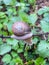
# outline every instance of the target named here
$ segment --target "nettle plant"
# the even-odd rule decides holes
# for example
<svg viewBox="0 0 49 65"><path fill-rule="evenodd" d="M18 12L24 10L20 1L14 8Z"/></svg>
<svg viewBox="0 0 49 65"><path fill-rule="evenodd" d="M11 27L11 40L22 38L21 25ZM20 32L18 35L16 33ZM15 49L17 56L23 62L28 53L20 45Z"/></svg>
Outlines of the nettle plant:
<svg viewBox="0 0 49 65"><path fill-rule="evenodd" d="M17 1L16 3L16 0L13 0L11 3L11 0L7 2L8 1L6 0L7 1L4 0L3 1L2 3L1 1L3 0L1 0L0 2L1 2L0 10L0 35L9 36L13 35L12 28L13 23L20 21L22 21L29 25L31 27L31 31L33 35L32 39L33 45L32 43L31 49L28 45L25 49L24 46L25 48L25 42L24 44L23 40L20 40L8 38L3 38L1 39L0 37L0 56L2 56L2 63L3 61L4 65L8 65L6 64L11 65L16 65L14 64L18 65L16 64L20 65L32 65L33 64L38 65L42 64L40 65L44 65L48 64L49 58L49 34L48 36L49 28L49 7L45 7L41 8L36 12L36 11L32 13L28 14L26 13L29 11L29 7L26 8L26 5L29 5L27 3L23 3L23 1L21 0L21 2L16 5ZM32 1L34 0L28 0L28 3L32 4ZM12 6L16 6L14 5L19 6L18 9L19 10L15 10L18 8ZM46 58L48 59L47 63L46 61L45 57ZM24 63L26 64L24 64L23 60L24 62L24 58L26 62ZM11 6L9 4L10 2ZM3 6L4 4L4 8ZM5 8L5 12L4 10ZM34 1L35 3L35 0ZM45 33L47 34L44 34Z"/></svg>

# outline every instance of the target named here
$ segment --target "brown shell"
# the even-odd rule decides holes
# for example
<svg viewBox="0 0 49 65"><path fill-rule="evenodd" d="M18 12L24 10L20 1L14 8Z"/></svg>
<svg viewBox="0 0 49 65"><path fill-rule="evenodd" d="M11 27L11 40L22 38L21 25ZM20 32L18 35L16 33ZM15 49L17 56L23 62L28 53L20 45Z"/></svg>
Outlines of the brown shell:
<svg viewBox="0 0 49 65"><path fill-rule="evenodd" d="M30 26L24 22L15 22L12 26L12 30L15 35L20 36L21 36L30 32L31 30L30 31Z"/></svg>

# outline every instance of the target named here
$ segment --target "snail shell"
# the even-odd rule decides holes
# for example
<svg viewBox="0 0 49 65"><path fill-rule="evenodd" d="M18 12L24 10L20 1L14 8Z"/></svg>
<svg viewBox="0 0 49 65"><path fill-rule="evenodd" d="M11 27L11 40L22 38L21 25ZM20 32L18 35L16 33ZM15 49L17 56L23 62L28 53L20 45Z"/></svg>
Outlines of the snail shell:
<svg viewBox="0 0 49 65"><path fill-rule="evenodd" d="M29 33L31 30L29 25L24 22L15 22L12 26L12 30L14 34L18 36L22 36Z"/></svg>

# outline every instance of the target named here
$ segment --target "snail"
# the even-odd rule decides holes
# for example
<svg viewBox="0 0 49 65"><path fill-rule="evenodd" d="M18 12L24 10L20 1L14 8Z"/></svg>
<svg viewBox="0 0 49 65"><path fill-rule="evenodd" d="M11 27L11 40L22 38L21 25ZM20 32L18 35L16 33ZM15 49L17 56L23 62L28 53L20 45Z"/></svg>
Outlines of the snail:
<svg viewBox="0 0 49 65"><path fill-rule="evenodd" d="M20 40L24 40L26 44L27 43L30 45L32 45L32 35L30 26L26 23L21 21L22 22L17 21L19 22L15 22L12 26L12 30L14 34L14 35L11 36L14 38Z"/></svg>

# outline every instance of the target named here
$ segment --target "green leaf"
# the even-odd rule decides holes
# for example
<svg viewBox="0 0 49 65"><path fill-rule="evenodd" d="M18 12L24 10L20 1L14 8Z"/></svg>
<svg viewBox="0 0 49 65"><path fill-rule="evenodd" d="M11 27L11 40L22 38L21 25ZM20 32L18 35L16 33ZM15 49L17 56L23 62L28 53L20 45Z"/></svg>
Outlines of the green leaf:
<svg viewBox="0 0 49 65"><path fill-rule="evenodd" d="M21 39L19 42L20 48L23 48L25 44Z"/></svg>
<svg viewBox="0 0 49 65"><path fill-rule="evenodd" d="M10 22L15 23L13 22L21 21L21 18L18 16L14 16L10 17Z"/></svg>
<svg viewBox="0 0 49 65"><path fill-rule="evenodd" d="M47 32L49 32L49 23L43 20L41 21L40 22L40 26L41 24L42 31L46 33Z"/></svg>
<svg viewBox="0 0 49 65"><path fill-rule="evenodd" d="M1 23L8 22L8 19L4 12L0 12L0 21Z"/></svg>
<svg viewBox="0 0 49 65"><path fill-rule="evenodd" d="M9 8L7 7L6 15L7 13L9 17L10 16L13 14L13 11L11 7Z"/></svg>
<svg viewBox="0 0 49 65"><path fill-rule="evenodd" d="M18 44L18 40L14 39L6 39L7 43L7 44L15 46Z"/></svg>
<svg viewBox="0 0 49 65"><path fill-rule="evenodd" d="M0 0L0 6L2 4L2 0Z"/></svg>
<svg viewBox="0 0 49 65"><path fill-rule="evenodd" d="M27 62L26 65L33 65L34 64L33 59L31 62L31 60Z"/></svg>
<svg viewBox="0 0 49 65"><path fill-rule="evenodd" d="M2 19L0 21L2 23L8 22L8 18L7 17Z"/></svg>
<svg viewBox="0 0 49 65"><path fill-rule="evenodd" d="M45 65L49 65L49 61L48 63L47 61Z"/></svg>
<svg viewBox="0 0 49 65"><path fill-rule="evenodd" d="M26 50L24 53L25 58L26 56L27 58L28 53Z"/></svg>
<svg viewBox="0 0 49 65"><path fill-rule="evenodd" d="M36 0L28 0L29 3L33 5L34 4L36 3Z"/></svg>
<svg viewBox="0 0 49 65"><path fill-rule="evenodd" d="M0 18L5 18L6 16L4 12L0 12Z"/></svg>
<svg viewBox="0 0 49 65"><path fill-rule="evenodd" d="M3 56L2 61L7 64L10 63L11 59L11 56L8 54L7 54Z"/></svg>
<svg viewBox="0 0 49 65"><path fill-rule="evenodd" d="M17 6L21 6L22 7L23 6L24 8L25 4L26 3L21 3L17 2L16 5Z"/></svg>
<svg viewBox="0 0 49 65"><path fill-rule="evenodd" d="M12 61L8 64L11 65L15 65L16 64L13 58Z"/></svg>
<svg viewBox="0 0 49 65"><path fill-rule="evenodd" d="M1 44L0 47L0 55L4 55L6 53L11 51L11 46L8 45L4 43L5 44Z"/></svg>
<svg viewBox="0 0 49 65"><path fill-rule="evenodd" d="M38 15L41 15L47 12L49 12L49 7L45 7L47 6L44 7L39 9L38 11Z"/></svg>
<svg viewBox="0 0 49 65"><path fill-rule="evenodd" d="M4 6L0 6L0 9L4 8L2 7Z"/></svg>
<svg viewBox="0 0 49 65"><path fill-rule="evenodd" d="M2 35L3 31L0 30L0 35Z"/></svg>
<svg viewBox="0 0 49 65"><path fill-rule="evenodd" d="M48 44L45 40L41 40L37 47L37 53L41 56L45 58L45 57L49 58L49 42Z"/></svg>
<svg viewBox="0 0 49 65"><path fill-rule="evenodd" d="M39 39L35 37L33 40L33 44L37 44L38 40Z"/></svg>
<svg viewBox="0 0 49 65"><path fill-rule="evenodd" d="M11 22L10 22L6 24L9 32L12 32L12 27L13 23Z"/></svg>
<svg viewBox="0 0 49 65"><path fill-rule="evenodd" d="M30 14L29 19L29 20L32 25L35 25L35 21L36 22L38 18L36 13L32 14Z"/></svg>
<svg viewBox="0 0 49 65"><path fill-rule="evenodd" d="M18 18L19 20L19 17L15 17L17 16L13 17L10 17L11 22L13 22L13 23L17 21Z"/></svg>
<svg viewBox="0 0 49 65"><path fill-rule="evenodd" d="M3 31L2 34L6 36L9 34L5 31Z"/></svg>
<svg viewBox="0 0 49 65"><path fill-rule="evenodd" d="M6 42L7 40L7 44L15 46L18 44L18 40L14 39L7 39Z"/></svg>
<svg viewBox="0 0 49 65"><path fill-rule="evenodd" d="M42 19L42 20L49 23L49 16L45 17Z"/></svg>
<svg viewBox="0 0 49 65"><path fill-rule="evenodd" d="M3 42L1 38L0 39L0 44L3 44Z"/></svg>
<svg viewBox="0 0 49 65"><path fill-rule="evenodd" d="M18 65L16 64L20 65L24 65L22 59L19 57L15 58L13 58L9 65L15 65L15 64ZM13 63L14 64L12 64L12 63Z"/></svg>
<svg viewBox="0 0 49 65"><path fill-rule="evenodd" d="M20 12L19 15L21 17L22 21L24 21L28 23L29 23L29 17L26 13L22 12Z"/></svg>
<svg viewBox="0 0 49 65"><path fill-rule="evenodd" d="M11 4L10 2L11 5L16 5L17 0L11 0Z"/></svg>
<svg viewBox="0 0 49 65"><path fill-rule="evenodd" d="M21 46L17 49L17 53L19 53L23 52L24 46L24 42L23 41L19 41L19 46Z"/></svg>
<svg viewBox="0 0 49 65"><path fill-rule="evenodd" d="M23 62L21 58L19 57L17 58L16 59L16 63L19 65L23 65Z"/></svg>
<svg viewBox="0 0 49 65"><path fill-rule="evenodd" d="M18 56L17 52L12 51L11 54L13 58L19 57Z"/></svg>
<svg viewBox="0 0 49 65"><path fill-rule="evenodd" d="M0 23L0 30L3 26L4 25Z"/></svg>
<svg viewBox="0 0 49 65"><path fill-rule="evenodd" d="M44 16L45 17L49 17L49 13L44 13L43 17Z"/></svg>
<svg viewBox="0 0 49 65"><path fill-rule="evenodd" d="M12 0L3 0L4 4L9 5L10 5L11 1Z"/></svg>
<svg viewBox="0 0 49 65"><path fill-rule="evenodd" d="M16 46L12 46L12 49L16 50L20 47L19 46L17 43Z"/></svg>
<svg viewBox="0 0 49 65"><path fill-rule="evenodd" d="M45 60L41 57L37 58L35 61L35 65L45 65Z"/></svg>
<svg viewBox="0 0 49 65"><path fill-rule="evenodd" d="M17 51L17 53L19 53L23 52L23 49L22 48L18 48Z"/></svg>
<svg viewBox="0 0 49 65"><path fill-rule="evenodd" d="M17 13L16 8L12 7L7 7L6 15L7 13L9 17L13 15L16 15ZM12 6L12 5L11 4L11 6Z"/></svg>

